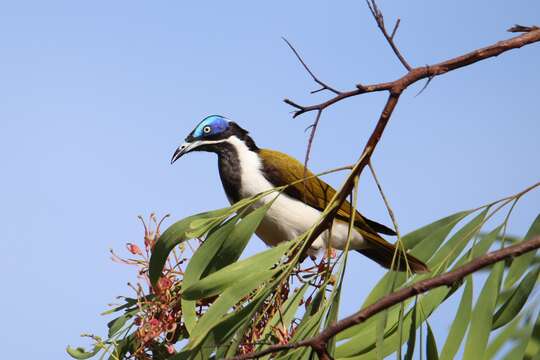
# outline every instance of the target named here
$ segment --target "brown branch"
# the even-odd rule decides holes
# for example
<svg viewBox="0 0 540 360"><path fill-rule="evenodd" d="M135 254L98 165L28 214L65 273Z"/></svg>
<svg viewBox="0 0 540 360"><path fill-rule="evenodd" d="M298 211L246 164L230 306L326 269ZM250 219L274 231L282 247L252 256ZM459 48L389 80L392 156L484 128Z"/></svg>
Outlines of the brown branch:
<svg viewBox="0 0 540 360"><path fill-rule="evenodd" d="M367 93L385 91L403 92L410 85L420 80L432 78L488 58L495 57L510 50L517 49L530 44L540 41L540 28L535 26L529 27L520 26L518 31L516 26L508 30L512 32L524 32L524 33L506 40L501 41L494 44L442 62L430 65L414 68L403 76L393 81L367 85L358 84L356 89L342 92L334 97L327 100L321 103L307 106L300 105L288 99L284 99L285 103L298 109L294 113L293 118L308 112L323 110L332 105L345 99Z"/></svg>
<svg viewBox="0 0 540 360"><path fill-rule="evenodd" d="M526 253L540 248L540 235L534 238L496 251L485 254L454 270L437 276L432 278L420 281L412 285L396 291L385 296L375 303L337 322L320 332L317 336L294 343L282 344L273 345L259 352L237 356L232 359L237 360L255 359L271 353L308 346L313 348L313 350L318 353L321 359L329 359L326 349L326 345L331 338L342 331L353 326L361 323L380 312L400 303L410 298L442 286L452 286L467 276L483 268L503 260L517 257Z"/></svg>
<svg viewBox="0 0 540 360"><path fill-rule="evenodd" d="M394 41L394 37L400 24L400 19L398 18L390 35L388 33L384 22L384 18L382 13L376 4L375 0L365 0L377 24L383 35L391 47L393 51L407 71L411 71L412 67L406 60L397 47Z"/></svg>

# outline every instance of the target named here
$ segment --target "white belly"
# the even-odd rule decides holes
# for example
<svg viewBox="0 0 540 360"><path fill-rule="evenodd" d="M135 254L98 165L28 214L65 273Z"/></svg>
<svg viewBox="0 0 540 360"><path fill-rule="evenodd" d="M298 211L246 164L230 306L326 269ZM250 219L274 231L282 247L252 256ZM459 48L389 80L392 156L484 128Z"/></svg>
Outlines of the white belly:
<svg viewBox="0 0 540 360"><path fill-rule="evenodd" d="M284 241L288 241L293 240L307 231L315 224L320 217L321 212L285 194L281 194L275 201L266 214L256 232L256 233L267 245L274 246ZM321 249L326 248L330 245L331 247L342 251L346 246L348 231L348 224L341 221L335 221L331 232L332 237L329 242L329 232L325 230L312 244L311 249L316 252ZM364 247L364 240L358 232L353 230L350 247L352 249L360 249ZM271 197L267 197L264 201L270 201Z"/></svg>
<svg viewBox="0 0 540 360"><path fill-rule="evenodd" d="M274 246L284 241L290 241L301 235L312 227L320 217L321 212L309 206L302 202L282 193L274 202L266 214L255 233L269 246ZM273 188L272 184L264 177L260 170L262 165L260 159L257 154L248 150L243 142L236 139L231 142L236 148L240 163L241 172L241 186L240 197L245 198L250 197ZM329 242L328 230L324 232L312 243L312 250L317 251L330 245L336 249L342 250L346 245L348 233L348 224L336 220L332 229L332 238ZM366 246L364 240L358 231L353 230L350 247L352 249L360 249ZM258 207L271 201L279 193L275 192L262 198L254 207Z"/></svg>

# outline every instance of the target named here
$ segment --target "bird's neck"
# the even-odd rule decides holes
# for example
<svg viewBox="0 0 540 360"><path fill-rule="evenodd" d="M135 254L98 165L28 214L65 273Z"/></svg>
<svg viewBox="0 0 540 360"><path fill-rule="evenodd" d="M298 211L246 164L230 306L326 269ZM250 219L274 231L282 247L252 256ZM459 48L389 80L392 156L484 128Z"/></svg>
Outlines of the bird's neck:
<svg viewBox="0 0 540 360"><path fill-rule="evenodd" d="M245 139L240 139L237 137L232 137L221 144L217 152L218 156L218 164L220 177L225 191L228 198L233 203L239 201L242 197L242 177L246 172L257 171L260 166L260 161L258 153L259 150L252 139L247 134Z"/></svg>

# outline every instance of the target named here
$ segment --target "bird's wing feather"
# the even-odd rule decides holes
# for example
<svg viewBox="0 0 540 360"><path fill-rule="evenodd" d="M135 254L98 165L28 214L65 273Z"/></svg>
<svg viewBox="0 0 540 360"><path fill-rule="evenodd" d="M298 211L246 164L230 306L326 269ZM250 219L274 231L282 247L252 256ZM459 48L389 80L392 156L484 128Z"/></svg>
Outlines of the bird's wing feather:
<svg viewBox="0 0 540 360"><path fill-rule="evenodd" d="M299 180L304 177L304 166L297 160L283 153L267 149L261 149L259 152L263 165L263 170L268 180L276 186L283 186ZM312 207L322 211L328 204L336 192L333 188L318 177L314 177L312 172L307 169L306 174L307 180L299 182L286 188L285 193L290 196L307 204ZM395 235L394 231L384 225L368 219L356 211L354 220L355 222L355 227L368 232L376 232L389 235ZM346 222L350 221L351 206L348 201L344 201L338 211L336 217Z"/></svg>

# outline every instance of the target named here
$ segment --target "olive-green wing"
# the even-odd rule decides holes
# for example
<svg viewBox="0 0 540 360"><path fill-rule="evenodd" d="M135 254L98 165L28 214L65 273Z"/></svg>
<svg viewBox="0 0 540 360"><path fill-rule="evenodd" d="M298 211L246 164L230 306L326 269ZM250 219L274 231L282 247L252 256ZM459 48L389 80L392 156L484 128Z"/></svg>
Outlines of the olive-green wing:
<svg viewBox="0 0 540 360"><path fill-rule="evenodd" d="M290 184L303 178L305 170L303 164L291 157L283 153L267 149L260 149L259 154L263 162L263 169L266 177L273 185L280 186ZM336 192L332 187L314 175L311 171L307 170L306 175L306 180L299 182L288 187L283 191L288 195L301 201L319 210L324 210ZM356 211L354 220L356 227L366 230L372 230L379 233L390 235L395 235L394 231L387 227L374 221L367 219ZM351 207L350 202L344 201L337 213L336 217L349 223L350 219Z"/></svg>

